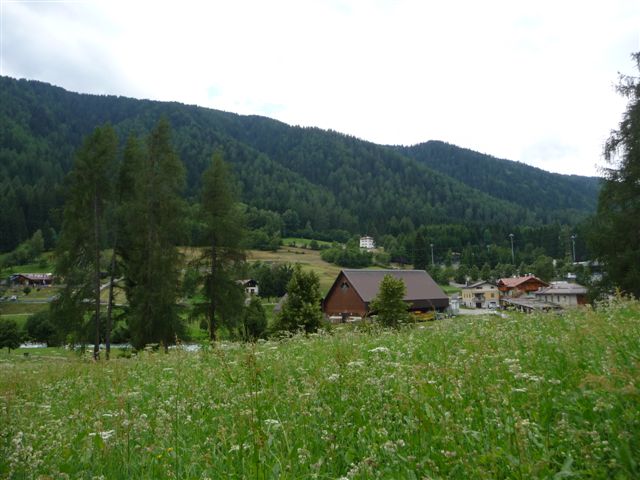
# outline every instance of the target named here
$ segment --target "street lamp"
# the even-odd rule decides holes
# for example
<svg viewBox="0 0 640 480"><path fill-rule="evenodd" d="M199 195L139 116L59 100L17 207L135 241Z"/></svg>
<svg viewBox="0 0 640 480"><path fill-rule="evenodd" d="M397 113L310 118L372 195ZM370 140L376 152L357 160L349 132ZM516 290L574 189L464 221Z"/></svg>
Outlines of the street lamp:
<svg viewBox="0 0 640 480"><path fill-rule="evenodd" d="M511 241L512 259L512 263L515 267L515 263L514 246L514 235L515 234L511 233L509 235Z"/></svg>
<svg viewBox="0 0 640 480"><path fill-rule="evenodd" d="M431 254L432 266L434 266L435 265L434 260L434 252L433 247L434 249L434 244L432 243L430 244L431 250Z"/></svg>
<svg viewBox="0 0 640 480"><path fill-rule="evenodd" d="M573 262L575 265L576 261L575 244L575 240L577 237L576 233L571 236L572 244Z"/></svg>

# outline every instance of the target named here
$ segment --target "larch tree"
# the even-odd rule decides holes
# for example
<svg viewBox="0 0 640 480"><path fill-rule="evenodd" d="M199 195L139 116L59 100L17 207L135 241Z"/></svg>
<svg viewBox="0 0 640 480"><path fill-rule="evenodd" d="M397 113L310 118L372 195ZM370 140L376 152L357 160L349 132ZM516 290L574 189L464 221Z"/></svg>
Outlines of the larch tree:
<svg viewBox="0 0 640 480"><path fill-rule="evenodd" d="M244 260L244 252L241 246L245 233L243 214L237 201L229 166L224 162L221 151L217 151L213 156L211 164L202 175L201 214L206 244L198 263L204 272L203 293L206 301L199 305L200 312L206 316L209 335L212 341L216 340L217 330L222 323L232 327L235 320L239 320L243 308L244 294L242 286L237 283L234 274L237 265Z"/></svg>
<svg viewBox="0 0 640 480"><path fill-rule="evenodd" d="M177 245L183 233L182 225L183 221L184 203L180 195L185 185L185 173L183 164L171 145L170 125L166 119L161 119L148 137L146 150L142 151L133 139L129 144L130 150L120 180L128 184L123 191L124 226L119 250L122 254L123 270L126 278L125 289L129 304L127 315L133 347L139 348L152 343L161 343L167 349L183 332L184 326L178 314L177 301L180 289L180 277L181 257Z"/></svg>
<svg viewBox="0 0 640 480"><path fill-rule="evenodd" d="M56 274L62 278L65 286L59 298L52 307L54 315L63 331L74 329L78 331L83 330L84 316L89 305L93 308L94 330L94 359L99 357L101 311L100 292L101 253L106 237L105 214L112 197L113 187L113 173L116 169L118 141L115 131L109 124L97 128L87 137L76 155L76 160L68 178L67 196L64 208L62 229L56 252ZM90 303L85 301L91 299Z"/></svg>
<svg viewBox="0 0 640 480"><path fill-rule="evenodd" d="M605 264L605 286L616 286L625 292L640 298L640 77L622 76L617 90L628 99L627 108L617 130L613 131L605 145L604 157L613 166L605 170L606 176L600 193L597 211L589 237L590 250ZM640 52L632 54L637 67L640 71Z"/></svg>

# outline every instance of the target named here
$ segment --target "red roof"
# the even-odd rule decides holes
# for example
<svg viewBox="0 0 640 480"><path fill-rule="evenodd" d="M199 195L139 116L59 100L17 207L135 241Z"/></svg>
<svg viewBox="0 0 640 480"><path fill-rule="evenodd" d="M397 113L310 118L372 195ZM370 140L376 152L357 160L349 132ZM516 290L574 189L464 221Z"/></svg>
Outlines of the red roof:
<svg viewBox="0 0 640 480"><path fill-rule="evenodd" d="M537 281L545 285L549 285L543 281L532 275L528 275L521 277L513 277L503 278L499 279L498 284L501 284L509 288L515 288L524 283L532 279Z"/></svg>

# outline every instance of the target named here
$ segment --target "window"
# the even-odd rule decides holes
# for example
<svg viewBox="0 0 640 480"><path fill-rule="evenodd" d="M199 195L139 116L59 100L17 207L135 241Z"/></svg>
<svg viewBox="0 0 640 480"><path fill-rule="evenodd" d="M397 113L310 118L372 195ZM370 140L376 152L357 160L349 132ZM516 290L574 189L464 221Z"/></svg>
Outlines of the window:
<svg viewBox="0 0 640 480"><path fill-rule="evenodd" d="M342 290L344 291L348 289L349 287L348 283L346 282L342 282L341 287Z"/></svg>

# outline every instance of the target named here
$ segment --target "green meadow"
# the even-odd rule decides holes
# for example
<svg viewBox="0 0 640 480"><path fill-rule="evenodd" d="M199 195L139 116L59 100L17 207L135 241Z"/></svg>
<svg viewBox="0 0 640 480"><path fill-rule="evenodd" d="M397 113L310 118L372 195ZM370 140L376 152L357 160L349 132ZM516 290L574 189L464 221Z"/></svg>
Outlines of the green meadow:
<svg viewBox="0 0 640 480"><path fill-rule="evenodd" d="M0 477L13 479L32 478L211 478L423 479L428 478L640 478L640 303L620 300L607 307L556 315L461 317L390 331L372 325L338 328L315 335L297 336L255 344L223 343L194 352L179 348L166 353L142 352L136 356L95 363L74 353L48 349L34 355L0 352Z"/></svg>

